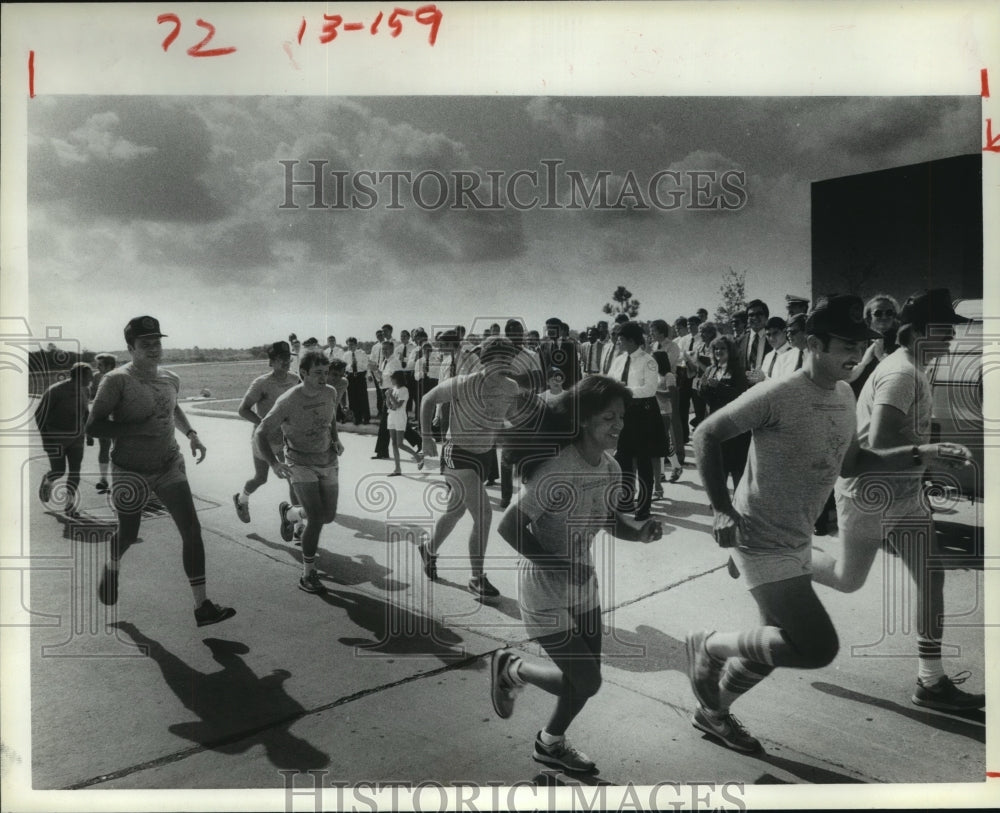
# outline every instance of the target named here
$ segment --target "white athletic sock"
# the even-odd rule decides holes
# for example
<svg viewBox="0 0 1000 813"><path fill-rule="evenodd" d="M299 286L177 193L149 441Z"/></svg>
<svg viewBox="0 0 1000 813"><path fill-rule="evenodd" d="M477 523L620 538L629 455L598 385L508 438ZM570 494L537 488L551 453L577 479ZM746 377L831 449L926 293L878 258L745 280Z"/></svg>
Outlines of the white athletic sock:
<svg viewBox="0 0 1000 813"><path fill-rule="evenodd" d="M316 571L315 561L316 563L316 556L310 557L303 555L302 559L303 563L303 575L307 576Z"/></svg>
<svg viewBox="0 0 1000 813"><path fill-rule="evenodd" d="M540 733L540 738L543 744L550 746L565 741L565 735L556 736L548 733L546 729L543 729Z"/></svg>
<svg viewBox="0 0 1000 813"><path fill-rule="evenodd" d="M238 498L240 505L248 505L250 495L244 490L241 493Z"/></svg>
<svg viewBox="0 0 1000 813"><path fill-rule="evenodd" d="M521 658L515 656L508 661L505 671L508 679L512 686L517 687L524 686L525 682L520 676L519 669L521 662Z"/></svg>
<svg viewBox="0 0 1000 813"><path fill-rule="evenodd" d="M920 638L918 642L918 677L923 686L932 686L945 676L941 656L941 642Z"/></svg>
<svg viewBox="0 0 1000 813"><path fill-rule="evenodd" d="M190 578L189 581L191 587L196 608L199 608L207 598L206 589L206 580L205 576L198 576L200 577Z"/></svg>
<svg viewBox="0 0 1000 813"><path fill-rule="evenodd" d="M286 512L286 518L291 521L303 521L307 519L306 512L302 506L293 506Z"/></svg>

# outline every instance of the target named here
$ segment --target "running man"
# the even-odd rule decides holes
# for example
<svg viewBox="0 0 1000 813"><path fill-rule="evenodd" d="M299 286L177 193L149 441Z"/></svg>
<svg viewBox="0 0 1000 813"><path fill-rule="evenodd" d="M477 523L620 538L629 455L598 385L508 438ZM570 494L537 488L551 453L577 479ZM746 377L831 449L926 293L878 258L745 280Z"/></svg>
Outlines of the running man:
<svg viewBox="0 0 1000 813"><path fill-rule="evenodd" d="M518 383L509 376L516 351L509 339L492 336L482 343L477 372L457 375L441 383L424 396L419 413L424 457L437 457L437 449L431 428L436 405L451 405L446 439L442 449L443 471L449 491L445 512L436 522L431 535L419 548L425 574L434 581L437 577L437 551L466 511L470 512L473 522L468 545L472 576L468 584L468 590L481 600L495 600L501 594L489 581L484 571L484 558L492 517L492 508L483 484L490 472L497 435L504 427L504 421L519 392Z"/></svg>
<svg viewBox="0 0 1000 813"><path fill-rule="evenodd" d="M194 598L194 614L198 626L218 623L235 615L235 609L214 604L206 595L205 554L201 530L186 473L184 460L174 434L177 429L188 438L192 455L201 464L207 451L177 403L179 380L176 374L158 367L163 354L159 321L149 315L131 319L124 329L124 336L131 358L130 362L107 373L101 382L91 409L86 431L93 436L112 438L112 498L118 517L118 529L111 539L110 558L104 567L97 596L105 606L117 603L121 557L138 537L143 508L151 494L155 494L174 520L182 539L182 561Z"/></svg>
<svg viewBox="0 0 1000 813"><path fill-rule="evenodd" d="M280 396L259 425L253 436L257 452L271 467L278 476L289 480L297 498L297 504L282 503L279 508L282 540L292 542L296 521L306 520L302 540L303 574L297 586L305 592L319 594L327 592L319 578L315 565L321 528L335 520L339 492L338 459L345 449L337 436L336 409L339 398L337 391L326 383L329 361L320 349L303 351L299 361L301 382ZM284 460L279 460L268 440L279 430L284 438Z"/></svg>
<svg viewBox="0 0 1000 813"><path fill-rule="evenodd" d="M839 643L832 621L812 589L812 524L839 474L850 477L868 471L916 470L932 459L968 460L968 450L948 444L907 445L892 449L868 450L857 443L854 396L847 382L873 334L863 320L863 302L855 296L835 296L818 306L806 320L807 350L803 368L787 378L764 381L707 418L692 437L700 471L714 510L714 536L721 547L729 547L760 613L760 625L747 631L693 632L686 639L689 678L698 704L692 724L734 750L750 753L762 748L729 711L732 703L768 676L778 666L813 670L830 664L838 653ZM725 480L722 442L748 431L753 432L746 470L731 501Z"/></svg>
<svg viewBox="0 0 1000 813"><path fill-rule="evenodd" d="M946 676L941 661L944 609L944 569L931 563L940 556L933 518L922 492L925 466L922 459L905 475L879 479L877 474L837 480L835 491L838 521L844 551L839 561L822 551L813 551L814 581L842 592L854 592L864 584L884 539L889 537L915 584L917 599L915 604L918 662L917 684L910 701L919 706L948 711L979 709L985 705L985 694L965 692L955 686L966 678ZM912 295L900 312L899 347L876 366L862 388L857 405L858 442L874 450L907 444L916 449L929 440L931 431L932 390L925 368L933 359L948 355L955 325L971 321L955 314L948 289L936 289ZM865 505L865 488L874 482L889 488L890 504L875 511ZM913 532L906 541L897 539L893 527L904 523Z"/></svg>
<svg viewBox="0 0 1000 813"><path fill-rule="evenodd" d="M98 461L100 478L96 485L96 490L102 494L107 493L110 487L108 481L110 462L111 439L101 437L98 441ZM94 399L102 377L117 366L117 361L114 355L107 353L100 353L95 356L95 362L97 369L93 376L90 386L90 400ZM93 438L88 436L87 445L93 445Z"/></svg>
<svg viewBox="0 0 1000 813"><path fill-rule="evenodd" d="M238 410L240 416L257 427L280 396L299 383L298 376L290 373L291 355L290 345L284 341L278 341L271 344L267 351L271 372L258 377L251 383ZM242 492L233 495L235 509L240 521L250 523L249 497L268 480L269 463L256 452L256 445L251 439L251 449L253 454L254 476L246 482ZM279 430L266 440L279 460L282 456L283 439ZM290 500L294 502L294 491L289 483Z"/></svg>
<svg viewBox="0 0 1000 813"><path fill-rule="evenodd" d="M77 361L70 369L67 378L50 385L42 395L34 417L50 463L50 469L43 477L39 490L40 501L47 504L52 496L53 484L66 473L66 482L64 512L68 517L76 517L81 466L84 454L85 427L88 413L89 391L93 371L89 364Z"/></svg>

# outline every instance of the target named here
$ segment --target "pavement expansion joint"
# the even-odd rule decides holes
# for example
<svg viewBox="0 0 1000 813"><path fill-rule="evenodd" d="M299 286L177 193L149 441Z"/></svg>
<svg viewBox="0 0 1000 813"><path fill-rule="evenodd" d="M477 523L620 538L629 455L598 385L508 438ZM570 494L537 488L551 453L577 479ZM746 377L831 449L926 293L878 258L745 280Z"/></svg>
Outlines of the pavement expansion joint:
<svg viewBox="0 0 1000 813"><path fill-rule="evenodd" d="M78 790L96 786L106 782L113 781L147 770L174 763L195 755L238 743L276 728L286 727L300 720L412 682L437 676L447 672L463 668L481 659L482 655L473 655L432 670L411 675L396 681L365 689L327 703L299 712L192 747L105 774L68 785L62 790Z"/></svg>

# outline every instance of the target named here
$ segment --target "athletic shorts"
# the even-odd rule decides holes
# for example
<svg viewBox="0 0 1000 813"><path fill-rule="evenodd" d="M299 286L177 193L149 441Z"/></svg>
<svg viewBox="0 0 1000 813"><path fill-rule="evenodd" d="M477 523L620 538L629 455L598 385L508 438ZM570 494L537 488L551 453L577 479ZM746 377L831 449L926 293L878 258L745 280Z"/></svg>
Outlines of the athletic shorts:
<svg viewBox="0 0 1000 813"><path fill-rule="evenodd" d="M878 547L894 528L904 523L913 530L922 529L933 536L932 516L919 494L904 498L891 497L888 505L865 506L851 493L843 490L838 486L835 490L836 505L840 539L846 544Z"/></svg>
<svg viewBox="0 0 1000 813"><path fill-rule="evenodd" d="M120 467L112 462L111 471L114 485L113 498L118 509L141 508L148 497L166 487L187 481L185 462L179 451L162 469L154 472L140 472Z"/></svg>
<svg viewBox="0 0 1000 813"><path fill-rule="evenodd" d="M293 485L312 483L318 483L322 485L337 485L339 481L339 465L335 461L332 465L322 466L297 463L288 463L292 470L289 482Z"/></svg>
<svg viewBox="0 0 1000 813"><path fill-rule="evenodd" d="M732 556L739 569L747 589L752 589L762 584L776 582L811 574L812 547L811 538L798 548L780 547L767 548L740 546L727 549Z"/></svg>
<svg viewBox="0 0 1000 813"><path fill-rule="evenodd" d="M487 479L492 467L495 453L492 449L482 452L472 452L456 445L450 440L445 442L442 451L442 459L446 468L454 470L472 470L477 472L483 480Z"/></svg>

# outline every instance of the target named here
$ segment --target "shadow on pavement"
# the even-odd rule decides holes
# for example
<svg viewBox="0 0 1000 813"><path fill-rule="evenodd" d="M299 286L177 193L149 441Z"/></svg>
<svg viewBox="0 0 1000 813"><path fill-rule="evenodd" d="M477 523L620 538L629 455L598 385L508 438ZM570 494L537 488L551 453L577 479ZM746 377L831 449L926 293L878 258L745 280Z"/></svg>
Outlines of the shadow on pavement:
<svg viewBox="0 0 1000 813"><path fill-rule="evenodd" d="M606 665L632 672L652 672L673 670L686 674L686 656L685 643L647 625L639 625L635 631L614 627L606 628L602 646L602 660Z"/></svg>
<svg viewBox="0 0 1000 813"><path fill-rule="evenodd" d="M361 593L338 590L329 590L318 597L332 606L346 611L349 618L354 624L371 632L372 639L340 637L341 644L355 647L357 656L400 655L422 655L435 657L445 663L470 657L461 645L463 638L436 620L413 612L405 607Z"/></svg>
<svg viewBox="0 0 1000 813"><path fill-rule="evenodd" d="M343 555L324 549L324 541L321 535L316 564L317 568L331 580L339 584L347 586L369 583L376 588L391 592L405 590L410 584L390 578L392 570L380 564L371 556L364 554L353 557ZM301 548L293 543L274 542L256 533L250 533L247 538L258 542L273 550L287 555L291 561L301 565Z"/></svg>
<svg viewBox="0 0 1000 813"><path fill-rule="evenodd" d="M812 687L820 691L841 698L862 703L896 713L902 716L948 733L960 735L985 744L986 735L985 720L985 713L982 709L962 712L939 712L902 705L892 701L864 694L839 686L823 682L813 682Z"/></svg>
<svg viewBox="0 0 1000 813"><path fill-rule="evenodd" d="M308 712L284 691L283 684L292 674L280 668L261 678L254 674L240 656L248 653L250 648L241 642L212 638L202 640L223 669L210 673L199 672L127 621L111 625L128 634L136 644L147 648L147 654L159 667L164 680L184 706L199 717L198 721L177 723L167 727L170 732L210 750L231 755L243 753L258 744L263 746L271 763L279 768L303 770L328 766L329 756L312 745L290 733L289 726Z"/></svg>
<svg viewBox="0 0 1000 813"><path fill-rule="evenodd" d="M769 764L776 768L786 771L803 781L816 784L867 784L865 781L817 766L768 753L751 755L756 760ZM767 773L754 780L752 784L791 784L786 781Z"/></svg>

